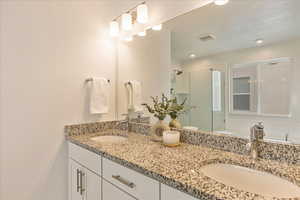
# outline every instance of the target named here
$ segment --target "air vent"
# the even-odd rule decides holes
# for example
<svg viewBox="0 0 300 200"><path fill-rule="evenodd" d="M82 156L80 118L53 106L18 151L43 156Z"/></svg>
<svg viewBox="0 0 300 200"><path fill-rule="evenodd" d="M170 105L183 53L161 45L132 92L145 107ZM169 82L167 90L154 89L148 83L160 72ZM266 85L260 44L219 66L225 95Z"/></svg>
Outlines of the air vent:
<svg viewBox="0 0 300 200"><path fill-rule="evenodd" d="M216 38L214 35L210 34L206 35L203 35L198 38L203 42L210 41L211 40L215 40Z"/></svg>

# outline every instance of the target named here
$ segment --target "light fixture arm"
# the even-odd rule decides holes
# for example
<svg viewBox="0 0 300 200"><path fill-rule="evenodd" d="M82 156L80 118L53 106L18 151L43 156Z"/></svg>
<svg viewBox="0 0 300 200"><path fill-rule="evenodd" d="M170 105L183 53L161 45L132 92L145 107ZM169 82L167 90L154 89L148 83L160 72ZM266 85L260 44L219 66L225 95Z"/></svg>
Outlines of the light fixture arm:
<svg viewBox="0 0 300 200"><path fill-rule="evenodd" d="M146 1L142 1L144 2L138 4L125 12L123 12L129 14L133 11L140 5L146 4ZM122 15L121 13L120 15L114 18L113 21L116 21L120 19Z"/></svg>

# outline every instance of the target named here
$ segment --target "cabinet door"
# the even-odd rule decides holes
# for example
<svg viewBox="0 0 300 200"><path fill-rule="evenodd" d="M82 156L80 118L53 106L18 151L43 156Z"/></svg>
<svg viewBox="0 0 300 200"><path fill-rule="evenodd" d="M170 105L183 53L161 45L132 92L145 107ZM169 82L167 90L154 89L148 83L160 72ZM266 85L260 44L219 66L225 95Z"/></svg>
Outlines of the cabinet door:
<svg viewBox="0 0 300 200"><path fill-rule="evenodd" d="M103 181L103 200L137 200L124 192L118 189L118 188L104 180Z"/></svg>
<svg viewBox="0 0 300 200"><path fill-rule="evenodd" d="M74 161L70 159L69 160L69 182L68 186L69 190L69 200L82 200L82 196L80 193L80 172L82 169L82 168L79 164Z"/></svg>
<svg viewBox="0 0 300 200"><path fill-rule="evenodd" d="M195 198L180 191L170 187L163 184L161 184L161 200L197 200L197 198Z"/></svg>
<svg viewBox="0 0 300 200"><path fill-rule="evenodd" d="M83 169L82 170L82 180L83 178L82 184L83 196L83 200L101 200L101 177L100 177L94 173L89 170L85 168Z"/></svg>

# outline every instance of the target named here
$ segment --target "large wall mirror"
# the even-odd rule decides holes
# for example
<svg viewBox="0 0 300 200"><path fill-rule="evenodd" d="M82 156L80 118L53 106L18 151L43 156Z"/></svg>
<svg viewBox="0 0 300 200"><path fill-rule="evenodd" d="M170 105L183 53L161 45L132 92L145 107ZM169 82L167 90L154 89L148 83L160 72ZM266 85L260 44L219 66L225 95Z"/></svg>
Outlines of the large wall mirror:
<svg viewBox="0 0 300 200"><path fill-rule="evenodd" d="M126 98L124 83L131 79L142 81L143 101L150 102L150 96L155 96L164 93L177 98L181 101L187 98L187 104L194 108L179 117L183 126L196 128L216 134L227 134L238 137L249 138L249 129L254 123L264 122L266 135L266 139L275 142L300 143L300 23L299 0L254 0L248 1L230 0L228 4L221 6L210 4L187 13L165 22L161 32L149 30L145 38L136 38L130 43L120 43L118 51L119 59L119 101L118 105L119 113L126 113L125 101L122 97Z"/></svg>

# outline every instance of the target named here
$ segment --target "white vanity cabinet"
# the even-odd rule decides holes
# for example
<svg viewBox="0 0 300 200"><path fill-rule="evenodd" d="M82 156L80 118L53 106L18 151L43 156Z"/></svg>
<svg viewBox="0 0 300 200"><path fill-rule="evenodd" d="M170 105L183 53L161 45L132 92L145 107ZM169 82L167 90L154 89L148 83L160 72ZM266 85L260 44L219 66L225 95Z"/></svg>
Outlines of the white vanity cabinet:
<svg viewBox="0 0 300 200"><path fill-rule="evenodd" d="M106 200L137 200L131 196L120 190L115 186L108 182L104 180L103 181L103 199Z"/></svg>
<svg viewBox="0 0 300 200"><path fill-rule="evenodd" d="M155 180L145 176L137 172L125 167L103 157L103 178L107 181L120 188L136 198L140 200L159 200L159 182ZM107 191L103 189L103 193L104 197ZM104 199L105 200L114 200L112 199Z"/></svg>
<svg viewBox="0 0 300 200"><path fill-rule="evenodd" d="M71 159L69 159L69 186L68 184L69 190L69 200L82 200L82 196L80 192L80 175L82 168L83 167Z"/></svg>
<svg viewBox="0 0 300 200"><path fill-rule="evenodd" d="M69 200L101 200L101 156L84 149L76 145L69 143Z"/></svg>
<svg viewBox="0 0 300 200"><path fill-rule="evenodd" d="M196 198L195 198L180 191L163 184L161 184L161 200L200 200Z"/></svg>
<svg viewBox="0 0 300 200"><path fill-rule="evenodd" d="M193 197L163 184L161 184L157 181L133 170L108 159L104 158L93 152L74 144L69 143L69 200L198 200Z"/></svg>

